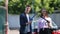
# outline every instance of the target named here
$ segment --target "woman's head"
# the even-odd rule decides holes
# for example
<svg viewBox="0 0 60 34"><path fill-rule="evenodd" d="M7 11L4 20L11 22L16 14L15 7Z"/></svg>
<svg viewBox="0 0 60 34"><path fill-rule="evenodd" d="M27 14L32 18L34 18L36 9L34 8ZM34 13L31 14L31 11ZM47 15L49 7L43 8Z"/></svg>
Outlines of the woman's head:
<svg viewBox="0 0 60 34"><path fill-rule="evenodd" d="M44 8L42 8L41 11L41 17L44 16L48 16L48 13L46 9Z"/></svg>

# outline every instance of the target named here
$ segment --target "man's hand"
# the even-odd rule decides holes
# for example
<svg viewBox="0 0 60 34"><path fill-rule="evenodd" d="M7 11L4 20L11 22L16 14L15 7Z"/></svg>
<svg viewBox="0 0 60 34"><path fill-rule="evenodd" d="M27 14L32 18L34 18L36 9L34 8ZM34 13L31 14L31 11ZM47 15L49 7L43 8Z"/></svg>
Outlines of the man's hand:
<svg viewBox="0 0 60 34"><path fill-rule="evenodd" d="M33 22L29 21L29 22L25 24L31 24Z"/></svg>

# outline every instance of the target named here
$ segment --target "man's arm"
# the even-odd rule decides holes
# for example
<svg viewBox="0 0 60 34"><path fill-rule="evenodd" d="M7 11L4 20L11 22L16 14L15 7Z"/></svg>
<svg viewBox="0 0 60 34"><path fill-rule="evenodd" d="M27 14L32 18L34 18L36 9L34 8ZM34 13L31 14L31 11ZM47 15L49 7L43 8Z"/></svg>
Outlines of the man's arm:
<svg viewBox="0 0 60 34"><path fill-rule="evenodd" d="M20 25L22 26L26 26L26 23L24 21L24 16L22 15L20 15Z"/></svg>

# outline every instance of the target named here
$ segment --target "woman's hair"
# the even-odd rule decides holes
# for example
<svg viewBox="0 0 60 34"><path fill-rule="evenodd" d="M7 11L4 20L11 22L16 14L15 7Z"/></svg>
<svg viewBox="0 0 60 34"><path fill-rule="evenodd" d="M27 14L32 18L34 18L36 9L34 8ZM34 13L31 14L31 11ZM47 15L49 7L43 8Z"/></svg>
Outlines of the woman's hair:
<svg viewBox="0 0 60 34"><path fill-rule="evenodd" d="M29 5L25 6L28 7L32 7Z"/></svg>
<svg viewBox="0 0 60 34"><path fill-rule="evenodd" d="M44 16L43 15L42 10L46 10L46 14L48 14L48 11L44 8L42 8L41 11L41 13L40 17Z"/></svg>

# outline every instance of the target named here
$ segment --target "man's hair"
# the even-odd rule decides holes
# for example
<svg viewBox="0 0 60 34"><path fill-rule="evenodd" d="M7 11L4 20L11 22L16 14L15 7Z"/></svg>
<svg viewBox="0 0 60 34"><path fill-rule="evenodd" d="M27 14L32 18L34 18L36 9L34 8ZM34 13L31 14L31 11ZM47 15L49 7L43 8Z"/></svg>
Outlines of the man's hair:
<svg viewBox="0 0 60 34"><path fill-rule="evenodd" d="M29 5L25 6L28 7L32 7Z"/></svg>
<svg viewBox="0 0 60 34"><path fill-rule="evenodd" d="M30 5L26 5L26 7L32 7ZM26 8L25 9L26 11ZM24 10L24 12L25 12L25 11Z"/></svg>

